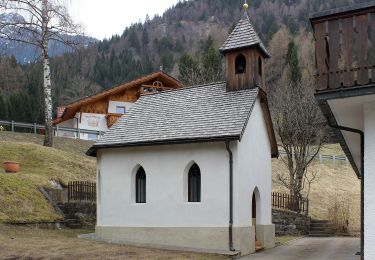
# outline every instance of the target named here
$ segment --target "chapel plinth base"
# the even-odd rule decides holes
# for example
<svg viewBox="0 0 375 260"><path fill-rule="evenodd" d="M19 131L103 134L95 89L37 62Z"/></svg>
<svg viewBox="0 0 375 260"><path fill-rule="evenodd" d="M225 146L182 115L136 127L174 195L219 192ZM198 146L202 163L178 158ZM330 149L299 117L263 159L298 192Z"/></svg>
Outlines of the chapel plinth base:
<svg viewBox="0 0 375 260"><path fill-rule="evenodd" d="M117 243L157 248L205 252L226 253L230 252L228 243L229 239L228 227L127 227L105 226L96 226L96 237L101 240ZM247 255L255 252L255 229L252 225L247 227L233 227L233 237L234 249L242 255ZM263 228L265 237L271 229L266 226ZM274 234L273 236L273 245L274 243ZM264 240L268 241L269 239Z"/></svg>
<svg viewBox="0 0 375 260"><path fill-rule="evenodd" d="M256 236L258 240L260 240L263 247L263 248L267 249L275 247L275 225L273 224L269 225L256 225Z"/></svg>

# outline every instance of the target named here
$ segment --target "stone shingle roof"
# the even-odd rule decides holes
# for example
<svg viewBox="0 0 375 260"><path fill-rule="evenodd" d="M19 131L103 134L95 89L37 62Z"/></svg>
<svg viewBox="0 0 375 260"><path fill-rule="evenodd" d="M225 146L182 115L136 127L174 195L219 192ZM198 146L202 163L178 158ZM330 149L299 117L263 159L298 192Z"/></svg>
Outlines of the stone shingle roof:
<svg viewBox="0 0 375 260"><path fill-rule="evenodd" d="M250 21L247 16L240 20L232 32L224 43L220 49L220 51L224 53L233 50L258 45L264 54L268 57L270 57L270 55L262 42Z"/></svg>
<svg viewBox="0 0 375 260"><path fill-rule="evenodd" d="M142 96L134 105L127 116L123 116L116 124L109 129L106 133L88 152L88 154L94 155L97 148L105 147L132 146L168 143L195 142L201 140L222 140L226 139L239 140L245 128L248 119L250 115L256 99L260 90L256 88L237 91L226 91L226 83L212 83L214 84L198 86L176 90L162 92L158 94L146 95Z"/></svg>

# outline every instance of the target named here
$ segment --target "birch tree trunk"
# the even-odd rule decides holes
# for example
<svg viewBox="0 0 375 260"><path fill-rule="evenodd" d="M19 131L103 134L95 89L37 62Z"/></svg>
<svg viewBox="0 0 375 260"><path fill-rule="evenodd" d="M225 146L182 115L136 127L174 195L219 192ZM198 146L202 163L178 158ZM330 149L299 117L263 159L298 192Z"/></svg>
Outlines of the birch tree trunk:
<svg viewBox="0 0 375 260"><path fill-rule="evenodd" d="M52 115L52 108L51 87L51 80L50 69L49 58L47 54L46 56L44 56L43 64L44 68L44 86L43 84L44 92L44 101L45 129L45 133L44 146L52 147L53 143L53 136Z"/></svg>
<svg viewBox="0 0 375 260"><path fill-rule="evenodd" d="M48 0L43 0L42 5L42 25L43 41L42 45L43 47L43 74L44 80L43 78L44 105L45 131L44 146L52 147L53 143L53 135L52 114L52 105L51 88L52 90L51 83L50 67L48 49L49 38L47 24L48 26L48 11L47 7L48 3Z"/></svg>

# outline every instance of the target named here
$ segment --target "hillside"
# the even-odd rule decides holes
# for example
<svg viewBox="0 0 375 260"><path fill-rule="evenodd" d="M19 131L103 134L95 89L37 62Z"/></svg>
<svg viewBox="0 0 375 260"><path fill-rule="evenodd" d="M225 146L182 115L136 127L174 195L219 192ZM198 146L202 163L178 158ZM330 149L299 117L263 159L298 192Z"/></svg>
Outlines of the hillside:
<svg viewBox="0 0 375 260"><path fill-rule="evenodd" d="M211 39L216 50L223 42L234 25L243 15L241 8L244 0L192 0L180 2L166 11L162 16L157 16L151 19L147 17L144 23L137 23L125 28L122 35L116 35L108 40L104 40L84 49L52 59L53 102L55 106L65 104L82 97L157 70L162 66L165 71L179 77L178 64L182 55L188 52L199 64L203 61L202 53ZM310 13L321 10L366 1L366 0L255 0L249 2L251 7L249 13L251 19L264 42L268 47L278 31L286 29L297 43L302 43L305 33L310 31L308 19ZM31 122L42 122L41 89L42 83L41 64L19 65L15 59L2 57L0 63L0 107L4 108L0 113L0 118ZM278 64L284 64L284 56L278 56L277 49L270 52ZM280 38L273 44L277 46L283 45L291 39ZM268 72L268 81L272 81L276 74ZM303 44L313 41L311 36ZM303 55L308 62L311 57Z"/></svg>
<svg viewBox="0 0 375 260"><path fill-rule="evenodd" d="M21 165L21 171L16 174L5 174L1 166L0 171L0 222L24 222L47 221L55 220L60 218L38 190L38 187L44 186L48 187L51 186L51 180L60 182L65 184L69 181L80 180L95 180L95 160L85 156L83 152L90 146L90 142L59 138L55 138L55 148L47 148L40 145L42 142L42 136L37 136L30 134L21 134L7 133L0 132L0 162L9 161L18 161Z"/></svg>

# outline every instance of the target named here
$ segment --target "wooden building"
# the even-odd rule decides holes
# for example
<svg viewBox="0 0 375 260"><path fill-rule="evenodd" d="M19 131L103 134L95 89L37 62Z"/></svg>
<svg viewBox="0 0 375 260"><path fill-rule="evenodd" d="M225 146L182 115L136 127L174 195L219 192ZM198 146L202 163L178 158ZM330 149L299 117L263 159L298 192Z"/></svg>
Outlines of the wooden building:
<svg viewBox="0 0 375 260"><path fill-rule="evenodd" d="M104 133L121 117L127 114L128 112L141 95L145 95L162 91L174 89L182 87L182 83L169 75L160 71L117 86L94 95L84 98L62 107L58 107L57 112L57 117L52 121L55 126L99 131ZM76 133L60 130L58 133L59 136L84 139L89 140L94 140L98 139L98 134L86 134L80 133L78 137Z"/></svg>
<svg viewBox="0 0 375 260"><path fill-rule="evenodd" d="M316 65L316 90L315 97L328 123L332 128L358 177L361 181L361 198L362 224L361 231L362 259L375 259L375 205L374 201L375 197L375 162L373 157L375 153L375 60L374 56L375 44L375 1L369 2L321 12L313 14L310 18L315 33Z"/></svg>

